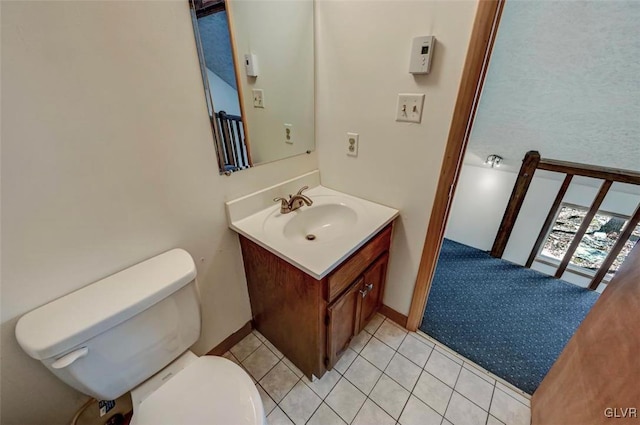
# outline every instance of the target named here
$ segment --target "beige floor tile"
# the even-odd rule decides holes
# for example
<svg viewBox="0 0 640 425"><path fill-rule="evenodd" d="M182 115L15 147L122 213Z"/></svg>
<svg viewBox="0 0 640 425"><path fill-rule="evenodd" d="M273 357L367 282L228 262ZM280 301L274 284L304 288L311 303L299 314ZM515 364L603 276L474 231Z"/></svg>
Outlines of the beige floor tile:
<svg viewBox="0 0 640 425"><path fill-rule="evenodd" d="M433 351L424 369L448 385L453 388L455 385L461 366L450 359L448 357L437 351Z"/></svg>
<svg viewBox="0 0 640 425"><path fill-rule="evenodd" d="M303 372L298 369L290 360L285 357L282 360L282 362L286 365L293 371L295 375L301 378L303 376L304 376Z"/></svg>
<svg viewBox="0 0 640 425"><path fill-rule="evenodd" d="M398 419L411 393L405 389L389 377L383 374L376 384L370 395L371 400L381 407L396 420Z"/></svg>
<svg viewBox="0 0 640 425"><path fill-rule="evenodd" d="M245 359L262 345L262 342L252 333L244 338L238 343L230 349L231 353L241 362Z"/></svg>
<svg viewBox="0 0 640 425"><path fill-rule="evenodd" d="M343 354L339 360L334 367L339 373L344 374L356 358L358 356L356 352L349 347Z"/></svg>
<svg viewBox="0 0 640 425"><path fill-rule="evenodd" d="M371 391L380 377L382 372L362 357L358 356L343 376L356 386L359 390L368 395Z"/></svg>
<svg viewBox="0 0 640 425"><path fill-rule="evenodd" d="M338 414L333 411L326 403L322 403L318 408L311 418L307 423L307 425L346 425L346 423L340 418Z"/></svg>
<svg viewBox="0 0 640 425"><path fill-rule="evenodd" d="M347 423L351 423L366 400L366 396L345 378L342 378L324 401Z"/></svg>
<svg viewBox="0 0 640 425"><path fill-rule="evenodd" d="M323 399L326 397L337 383L341 377L340 373L334 369L333 370L326 372L321 379L316 379L312 382L307 378L303 376L303 381L319 396Z"/></svg>
<svg viewBox="0 0 640 425"><path fill-rule="evenodd" d="M362 330L358 335L354 336L350 344L350 348L356 352L356 353L360 353L369 341L372 335L365 331L367 330Z"/></svg>
<svg viewBox="0 0 640 425"><path fill-rule="evenodd" d="M462 367L472 372L492 385L495 385L496 381L492 376L490 372L476 365L465 361Z"/></svg>
<svg viewBox="0 0 640 425"><path fill-rule="evenodd" d="M422 369L412 362L397 352L396 353L384 372L392 378L406 389L412 391L422 371Z"/></svg>
<svg viewBox="0 0 640 425"><path fill-rule="evenodd" d="M303 425L309 420L322 401L311 389L300 380L278 405L296 425Z"/></svg>
<svg viewBox="0 0 640 425"><path fill-rule="evenodd" d="M390 416L384 410L369 399L367 399L352 423L352 425L393 425L397 422Z"/></svg>
<svg viewBox="0 0 640 425"><path fill-rule="evenodd" d="M447 347L443 345L439 344L440 345L436 345L435 350L439 352L447 357L456 363L460 365L462 365L464 361L465 360L452 350Z"/></svg>
<svg viewBox="0 0 640 425"><path fill-rule="evenodd" d="M452 396L446 411L445 418L457 425L485 425L487 420L488 413L455 391Z"/></svg>
<svg viewBox="0 0 640 425"><path fill-rule="evenodd" d="M281 359L285 356L268 340L266 339L262 342L280 359Z"/></svg>
<svg viewBox="0 0 640 425"><path fill-rule="evenodd" d="M259 348L242 361L242 365L250 374L254 379L258 381L278 363L278 359L266 346L261 344Z"/></svg>
<svg viewBox="0 0 640 425"><path fill-rule="evenodd" d="M395 350L399 348L405 338L407 334L407 331L392 323L390 320L386 319L380 326L374 335L383 342L388 345Z"/></svg>
<svg viewBox="0 0 640 425"><path fill-rule="evenodd" d="M453 391L454 390L429 373L424 371L421 375L412 393L440 414L444 415Z"/></svg>
<svg viewBox="0 0 640 425"><path fill-rule="evenodd" d="M365 327L365 330L371 334L374 334L375 332L383 322L385 318L384 316L378 313L371 320Z"/></svg>
<svg viewBox="0 0 640 425"><path fill-rule="evenodd" d="M495 418L508 425L529 425L531 417L530 408L504 392L496 386L493 396L489 413L490 412Z"/></svg>
<svg viewBox="0 0 640 425"><path fill-rule="evenodd" d="M495 416L489 415L487 422L487 425L505 425L505 424L494 417Z"/></svg>
<svg viewBox="0 0 640 425"><path fill-rule="evenodd" d="M266 339L260 332L255 329L251 332L262 342L264 342Z"/></svg>
<svg viewBox="0 0 640 425"><path fill-rule="evenodd" d="M409 333L407 337L403 341L398 350L401 354L422 368L424 367L433 349L433 345L430 346L425 343L423 339L416 337L414 333Z"/></svg>
<svg viewBox="0 0 640 425"><path fill-rule="evenodd" d="M273 410L276 406L276 404L266 392L260 385L256 385L258 391L260 395L265 413L268 416Z"/></svg>
<svg viewBox="0 0 640 425"><path fill-rule="evenodd" d="M412 395L409 399L400 417L399 422L402 425L440 425L442 420L442 416L414 396Z"/></svg>
<svg viewBox="0 0 640 425"><path fill-rule="evenodd" d="M387 366L394 355L395 351L391 348L373 336L359 354L366 359L379 369L384 370Z"/></svg>
<svg viewBox="0 0 640 425"><path fill-rule="evenodd" d="M268 425L294 425L293 423L279 407L275 407L275 408L267 417Z"/></svg>
<svg viewBox="0 0 640 425"><path fill-rule="evenodd" d="M274 401L279 402L283 399L288 392L293 388L300 378L299 378L282 362L280 362L275 366L260 380L260 384Z"/></svg>
<svg viewBox="0 0 640 425"><path fill-rule="evenodd" d="M466 368L462 368L455 387L455 390L479 406L484 410L488 411L490 406L491 400L493 394L494 386L467 369Z"/></svg>
<svg viewBox="0 0 640 425"><path fill-rule="evenodd" d="M508 386L500 382L497 382L496 387L525 405L530 407L530 396L525 394L522 390L515 390L510 386Z"/></svg>

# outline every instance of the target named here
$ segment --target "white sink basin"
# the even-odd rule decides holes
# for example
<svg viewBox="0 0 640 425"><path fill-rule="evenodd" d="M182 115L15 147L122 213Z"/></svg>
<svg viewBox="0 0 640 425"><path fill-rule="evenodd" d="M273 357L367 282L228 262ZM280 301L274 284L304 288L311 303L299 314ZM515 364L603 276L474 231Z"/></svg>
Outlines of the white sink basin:
<svg viewBox="0 0 640 425"><path fill-rule="evenodd" d="M231 220L230 227L234 230L266 249L309 274L317 279L323 278L345 259L365 243L398 215L398 210L332 190L321 186L317 186L304 193L314 202L311 206L304 206L292 213L280 214L280 203L275 203L251 215L235 220Z"/></svg>
<svg viewBox="0 0 640 425"><path fill-rule="evenodd" d="M323 243L346 237L353 231L358 220L357 206L345 204L342 199L326 199L328 196L318 196L311 207L303 207L284 216L278 210L268 216L264 223L265 234L277 238L281 237L291 242L304 244L313 243Z"/></svg>

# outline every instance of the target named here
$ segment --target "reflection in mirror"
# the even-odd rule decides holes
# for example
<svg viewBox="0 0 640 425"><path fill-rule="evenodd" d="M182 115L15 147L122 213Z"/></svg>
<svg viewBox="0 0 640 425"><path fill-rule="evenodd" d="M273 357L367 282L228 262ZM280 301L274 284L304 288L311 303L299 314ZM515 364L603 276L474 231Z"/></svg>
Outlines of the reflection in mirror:
<svg viewBox="0 0 640 425"><path fill-rule="evenodd" d="M212 127L220 172L227 174L261 164L312 151L314 147L314 75L313 2L309 0L288 1L218 0L190 0L194 30L199 57L206 100Z"/></svg>
<svg viewBox="0 0 640 425"><path fill-rule="evenodd" d="M214 139L216 146L218 166L221 172L231 172L250 167L251 163L245 135L245 127L243 122L234 63L233 50L225 1L191 0L191 11L205 92L207 106L212 125Z"/></svg>

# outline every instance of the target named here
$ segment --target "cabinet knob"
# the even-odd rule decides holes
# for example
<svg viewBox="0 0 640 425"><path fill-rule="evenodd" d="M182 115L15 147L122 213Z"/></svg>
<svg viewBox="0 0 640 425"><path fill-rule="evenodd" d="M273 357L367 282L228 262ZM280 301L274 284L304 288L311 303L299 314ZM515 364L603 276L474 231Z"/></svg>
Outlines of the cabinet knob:
<svg viewBox="0 0 640 425"><path fill-rule="evenodd" d="M374 285L371 282L370 284L366 284L364 285L364 289L362 289L359 291L362 296L362 298L365 298L368 293L373 290Z"/></svg>

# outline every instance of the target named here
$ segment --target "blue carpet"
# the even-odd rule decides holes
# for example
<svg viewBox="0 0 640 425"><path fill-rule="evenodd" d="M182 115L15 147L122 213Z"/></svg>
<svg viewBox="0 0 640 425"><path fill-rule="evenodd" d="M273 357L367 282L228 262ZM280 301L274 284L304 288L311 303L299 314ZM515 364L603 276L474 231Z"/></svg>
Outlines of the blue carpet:
<svg viewBox="0 0 640 425"><path fill-rule="evenodd" d="M445 238L420 330L531 395L535 391L570 338L598 298L599 294L509 262L491 257L488 253L450 240Z"/></svg>

